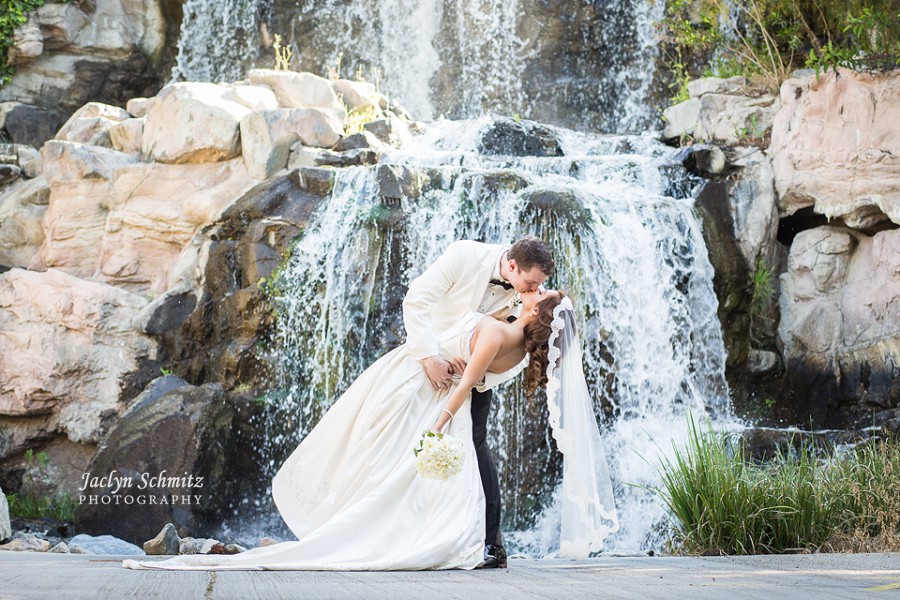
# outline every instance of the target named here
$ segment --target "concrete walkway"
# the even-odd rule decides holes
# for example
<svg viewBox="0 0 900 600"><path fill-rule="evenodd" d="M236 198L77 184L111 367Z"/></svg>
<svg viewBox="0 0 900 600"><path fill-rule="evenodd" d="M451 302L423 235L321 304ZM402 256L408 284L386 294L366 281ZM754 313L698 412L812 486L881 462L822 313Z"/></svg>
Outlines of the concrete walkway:
<svg viewBox="0 0 900 600"><path fill-rule="evenodd" d="M900 598L900 554L841 555L837 554L711 558L657 557L606 557L585 561L547 560L511 560L508 570L417 572L340 572L230 571L208 572L136 571L120 568L121 557L20 552L0 552L0 597L4 599L60 598L73 599L163 598L168 599L339 599L343 598L436 600L519 599L561 600L596 599L727 599L804 600Z"/></svg>

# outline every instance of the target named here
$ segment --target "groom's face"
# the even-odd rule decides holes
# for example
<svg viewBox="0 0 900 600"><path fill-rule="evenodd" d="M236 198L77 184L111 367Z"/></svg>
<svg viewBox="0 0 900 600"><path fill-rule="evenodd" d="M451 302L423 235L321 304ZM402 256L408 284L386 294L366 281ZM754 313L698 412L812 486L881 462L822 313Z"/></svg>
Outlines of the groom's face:
<svg viewBox="0 0 900 600"><path fill-rule="evenodd" d="M533 266L530 270L526 271L519 269L515 260L509 260L509 281L519 293L535 292L547 279L547 275L542 272L539 267Z"/></svg>

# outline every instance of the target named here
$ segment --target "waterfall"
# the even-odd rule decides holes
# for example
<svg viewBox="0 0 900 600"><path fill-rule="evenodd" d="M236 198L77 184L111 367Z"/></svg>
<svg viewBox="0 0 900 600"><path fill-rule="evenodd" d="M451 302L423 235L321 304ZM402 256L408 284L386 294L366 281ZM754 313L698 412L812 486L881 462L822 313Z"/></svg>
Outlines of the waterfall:
<svg viewBox="0 0 900 600"><path fill-rule="evenodd" d="M569 291L578 309L587 379L610 461L622 527L608 547L614 550L660 549L665 509L645 488L659 485L658 459L686 434L688 413L727 420L729 409L722 338L716 315L713 275L691 197L694 181L673 158L673 150L646 136L600 136L557 130L565 156L549 158L488 157L477 153L478 132L491 122L484 118L474 121L438 121L408 149L388 153L380 166L338 170L335 189L297 243L278 278L277 329L274 342L278 375L270 395L266 454L272 474L332 403L364 368L405 339L400 305L408 284L456 238L508 243L527 232L539 235L551 245L559 267L547 285ZM505 537L511 549L540 557L553 550L558 530L552 503L562 469L542 406L529 407L519 384L510 384L495 394L489 435L502 477ZM399 198L378 193L386 175L402 178L408 192Z"/></svg>
<svg viewBox="0 0 900 600"><path fill-rule="evenodd" d="M266 0L185 0L176 60L170 79L174 81L193 81L216 82L241 80L246 76L246 70L254 64L258 58L260 45L260 12Z"/></svg>
<svg viewBox="0 0 900 600"><path fill-rule="evenodd" d="M640 132L656 124L656 64L659 56L657 28L666 4L655 0L570 0L560 3L545 3L534 0L390 0L351 2L344 0L222 0L186 0L173 80L225 81L242 79L251 67L274 65L272 49L262 49L262 30L282 35L295 52L292 68L324 75L331 69L344 78L364 77L408 109L416 118L427 121L441 116L464 120L490 114L514 115L559 125L609 132Z"/></svg>

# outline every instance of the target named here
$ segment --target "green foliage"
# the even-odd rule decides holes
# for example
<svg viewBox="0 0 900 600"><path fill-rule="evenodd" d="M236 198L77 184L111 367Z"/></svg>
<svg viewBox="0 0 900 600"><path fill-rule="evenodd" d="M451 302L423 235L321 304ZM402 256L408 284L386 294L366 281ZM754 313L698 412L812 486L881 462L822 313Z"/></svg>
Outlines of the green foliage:
<svg viewBox="0 0 900 600"><path fill-rule="evenodd" d="M670 71L675 98L684 99L685 79L690 75L729 77L739 75L750 77L773 90L798 67L814 67L817 71L840 66L856 69L890 69L900 66L900 11L895 0L744 0L737 2L730 0L668 0L660 31Z"/></svg>
<svg viewBox="0 0 900 600"><path fill-rule="evenodd" d="M774 272L766 266L765 262L762 257L758 257L757 268L751 275L752 298L751 301L751 316L758 318L767 316L769 304L775 292L774 277Z"/></svg>
<svg viewBox="0 0 900 600"><path fill-rule="evenodd" d="M8 64L9 56L9 50L14 41L14 30L27 22L27 13L36 9L44 4L46 0L0 0L0 86L4 85L10 81L14 71L14 67Z"/></svg>
<svg viewBox="0 0 900 600"><path fill-rule="evenodd" d="M36 456L30 448L25 452L26 472L26 478L19 492L7 496L11 516L23 518L38 518L47 517L57 520L67 522L72 521L79 505L69 493L57 493L51 497L37 491L41 481L47 479L50 461L47 452L41 451Z"/></svg>
<svg viewBox="0 0 900 600"><path fill-rule="evenodd" d="M169 376L173 375L173 369L171 368L164 368L160 367L160 373L164 376Z"/></svg>
<svg viewBox="0 0 900 600"><path fill-rule="evenodd" d="M702 433L691 419L689 437L686 448L676 448L674 459L662 464L663 487L658 493L672 513L674 542L690 554L750 554L863 548L884 551L900 549L900 501L892 490L900 489L900 442L870 441L844 457L834 453L826 460L818 460L810 446L805 444L796 452L781 452L770 462L758 465L751 462L743 445L730 443L725 434L716 432L710 427Z"/></svg>

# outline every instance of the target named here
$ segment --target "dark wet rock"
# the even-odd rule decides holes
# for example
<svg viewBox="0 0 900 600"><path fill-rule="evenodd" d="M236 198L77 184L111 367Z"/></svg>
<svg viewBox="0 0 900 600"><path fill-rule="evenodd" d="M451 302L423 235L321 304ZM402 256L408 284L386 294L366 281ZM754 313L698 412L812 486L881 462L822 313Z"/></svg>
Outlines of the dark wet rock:
<svg viewBox="0 0 900 600"><path fill-rule="evenodd" d="M729 166L725 153L718 146L707 144L699 144L680 149L676 154L676 158L688 172L698 176L707 178L724 175L728 172Z"/></svg>
<svg viewBox="0 0 900 600"><path fill-rule="evenodd" d="M79 494L98 497L97 505L85 500L81 505L75 521L80 530L90 533L109 533L138 545L154 535L167 523L174 523L188 533L209 527L223 516L223 502L230 498L232 457L236 452L231 434L234 406L226 400L221 384L207 384L200 386L183 385L164 392L177 382L176 378L162 378L154 383L132 403L114 426L94 456L87 470L94 477L130 477L132 480L114 480L107 485L90 486ZM181 478L177 481L159 481L160 477ZM130 505L124 498L131 496Z"/></svg>
<svg viewBox="0 0 900 600"><path fill-rule="evenodd" d="M410 133L408 125L403 121L397 118L389 118L385 119L380 119L364 124L363 127L364 131L370 133L382 143L388 146L395 147L401 147L404 143L410 139Z"/></svg>
<svg viewBox="0 0 900 600"><path fill-rule="evenodd" d="M379 151L368 148L359 148L361 149L348 150L343 152L321 151L315 158L315 163L319 166L343 167L375 165L379 162L381 154Z"/></svg>
<svg viewBox="0 0 900 600"><path fill-rule="evenodd" d="M517 156L534 156L538 157L563 156L564 154L554 133L547 127L531 121L516 121L505 118L497 118L481 134L479 152L486 155Z"/></svg>
<svg viewBox="0 0 900 600"><path fill-rule="evenodd" d="M158 335L179 328L196 308L197 304L197 297L194 290L172 290L152 302L147 308L142 311L143 322L140 329L148 334Z"/></svg>
<svg viewBox="0 0 900 600"><path fill-rule="evenodd" d="M411 167L400 165L380 165L376 171L379 193L382 199L389 201L398 201L403 197L418 197L422 191L428 184L429 180L428 176L423 176L423 172Z"/></svg>
<svg viewBox="0 0 900 600"><path fill-rule="evenodd" d="M179 554L180 540L173 523L167 523L156 537L143 543L143 550L148 555L175 555Z"/></svg>
<svg viewBox="0 0 900 600"><path fill-rule="evenodd" d="M342 152L350 150L365 149L382 150L384 147L383 143L372 133L366 130L344 137L335 144L332 149L337 152Z"/></svg>
<svg viewBox="0 0 900 600"><path fill-rule="evenodd" d="M5 186L21 178L22 172L18 166L9 164L0 164L0 186Z"/></svg>
<svg viewBox="0 0 900 600"><path fill-rule="evenodd" d="M67 118L67 113L52 107L44 107L18 102L2 102L0 106L0 139L17 144L25 144L39 148L48 140L52 138Z"/></svg>

